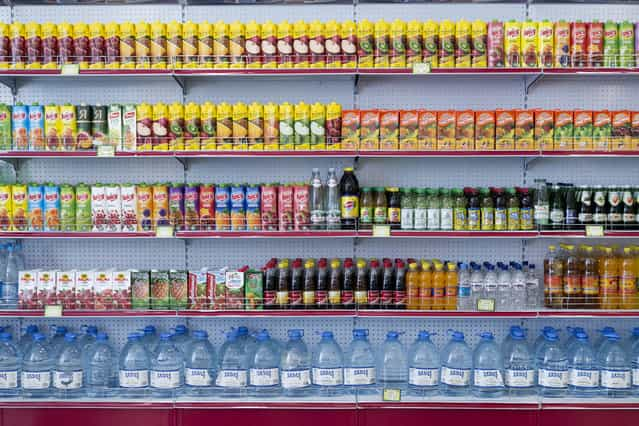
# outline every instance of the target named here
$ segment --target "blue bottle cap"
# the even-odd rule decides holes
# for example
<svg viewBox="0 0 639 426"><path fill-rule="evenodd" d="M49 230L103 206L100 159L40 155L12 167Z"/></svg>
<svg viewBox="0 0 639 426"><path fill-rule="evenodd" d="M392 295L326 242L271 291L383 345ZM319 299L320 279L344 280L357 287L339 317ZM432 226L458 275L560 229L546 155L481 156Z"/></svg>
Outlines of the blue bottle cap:
<svg viewBox="0 0 639 426"><path fill-rule="evenodd" d="M480 337L482 340L486 340L491 341L494 339L492 332L482 332L481 334L480 332Z"/></svg>
<svg viewBox="0 0 639 426"><path fill-rule="evenodd" d="M173 336L173 334L171 333L161 333L160 336L160 340L163 341L170 341Z"/></svg>
<svg viewBox="0 0 639 426"><path fill-rule="evenodd" d="M262 330L257 334L256 339L261 342L270 340L270 336L267 330Z"/></svg>
<svg viewBox="0 0 639 426"><path fill-rule="evenodd" d="M468 264L462 262L459 266L459 270L468 270Z"/></svg>
<svg viewBox="0 0 639 426"><path fill-rule="evenodd" d="M240 337L247 336L249 333L249 329L245 326L239 326L237 329L238 336L242 336Z"/></svg>
<svg viewBox="0 0 639 426"><path fill-rule="evenodd" d="M88 325L86 329L86 334L95 335L96 335L98 331L97 326L93 325Z"/></svg>
<svg viewBox="0 0 639 426"><path fill-rule="evenodd" d="M192 334L194 339L199 340L207 340L208 338L208 334L206 331L202 330L194 330Z"/></svg>
<svg viewBox="0 0 639 426"><path fill-rule="evenodd" d="M429 332L425 330L421 330L418 334L418 340L423 341L429 340L431 335L436 335L436 333L429 333Z"/></svg>
<svg viewBox="0 0 639 426"><path fill-rule="evenodd" d="M46 338L43 334L39 333L34 333L32 337L33 340L36 341L45 341L46 339Z"/></svg>
<svg viewBox="0 0 639 426"><path fill-rule="evenodd" d="M231 331L226 333L225 332L226 339L227 341L232 342L236 341L238 337L238 336L236 331Z"/></svg>
<svg viewBox="0 0 639 426"><path fill-rule="evenodd" d="M451 330L448 331L451 333L451 339L455 341L464 341L464 336L463 332Z"/></svg>
<svg viewBox="0 0 639 426"><path fill-rule="evenodd" d="M517 325L512 325L510 328L510 332L512 332L514 330L521 330L521 326Z"/></svg>
<svg viewBox="0 0 639 426"><path fill-rule="evenodd" d="M606 326L602 329L600 330L596 330L603 334L612 333L610 332L614 333L615 331L614 327Z"/></svg>
<svg viewBox="0 0 639 426"><path fill-rule="evenodd" d="M182 325L177 325L175 328L175 334L182 335L188 333L188 328L184 325L180 324Z"/></svg>
<svg viewBox="0 0 639 426"><path fill-rule="evenodd" d="M578 331L574 333L574 336L577 340L582 341L588 341L588 336L585 332L581 331Z"/></svg>
<svg viewBox="0 0 639 426"><path fill-rule="evenodd" d="M67 328L64 326L57 326L55 330L55 334L58 335L65 335L67 332Z"/></svg>
<svg viewBox="0 0 639 426"><path fill-rule="evenodd" d="M9 333L0 333L0 341L6 342L10 342L12 338L12 335Z"/></svg>
<svg viewBox="0 0 639 426"><path fill-rule="evenodd" d="M27 326L26 330L26 334L33 334L38 332L38 328L37 325L30 324L32 325Z"/></svg>
<svg viewBox="0 0 639 426"><path fill-rule="evenodd" d="M64 340L68 342L74 342L76 339L76 334L72 333L66 333L64 337Z"/></svg>
<svg viewBox="0 0 639 426"><path fill-rule="evenodd" d="M143 336L139 333L130 333L129 335L128 333L127 340L130 341L137 341L141 339L142 337Z"/></svg>
<svg viewBox="0 0 639 426"><path fill-rule="evenodd" d="M387 334L387 340L398 340L400 333L396 331L389 331Z"/></svg>
<svg viewBox="0 0 639 426"><path fill-rule="evenodd" d="M557 334L555 330L549 330L544 333L544 338L548 341L554 342L559 340L558 334Z"/></svg>
<svg viewBox="0 0 639 426"><path fill-rule="evenodd" d="M634 327L632 331L632 335L635 337L639 337L639 327Z"/></svg>
<svg viewBox="0 0 639 426"><path fill-rule="evenodd" d="M368 335L368 330L366 329L354 329L353 332L353 337L356 339L360 339L365 340Z"/></svg>
<svg viewBox="0 0 639 426"><path fill-rule="evenodd" d="M525 338L525 334L523 329L519 328L515 329L511 329L511 332L510 332L512 340L524 340Z"/></svg>
<svg viewBox="0 0 639 426"><path fill-rule="evenodd" d="M615 332L608 332L610 333L605 333L604 336L608 341L619 341L620 339L619 335Z"/></svg>
<svg viewBox="0 0 639 426"><path fill-rule="evenodd" d="M321 334L321 339L324 340L324 339L329 340L333 340L334 338L333 332L331 331L323 331Z"/></svg>
<svg viewBox="0 0 639 426"><path fill-rule="evenodd" d="M99 341L108 341L108 336L106 333L102 332L98 332L96 336L96 340Z"/></svg>
<svg viewBox="0 0 639 426"><path fill-rule="evenodd" d="M148 325L144 327L143 331L145 335L154 334L156 333L156 329L155 326L151 325Z"/></svg>
<svg viewBox="0 0 639 426"><path fill-rule="evenodd" d="M289 339L294 340L301 340L301 337L302 339L304 333L303 330L299 329L290 329L292 330L288 330L288 335Z"/></svg>

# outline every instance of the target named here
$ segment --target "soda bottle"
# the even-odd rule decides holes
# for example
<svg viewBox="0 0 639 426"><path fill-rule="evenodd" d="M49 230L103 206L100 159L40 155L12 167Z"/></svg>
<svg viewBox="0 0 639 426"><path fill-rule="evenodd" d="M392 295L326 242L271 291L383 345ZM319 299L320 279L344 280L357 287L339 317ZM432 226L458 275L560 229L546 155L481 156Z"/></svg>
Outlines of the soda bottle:
<svg viewBox="0 0 639 426"><path fill-rule="evenodd" d="M585 246L582 251L582 271L581 284L583 295L583 307L587 309L599 309L599 276L597 264L597 260L594 255L592 246Z"/></svg>
<svg viewBox="0 0 639 426"><path fill-rule="evenodd" d="M388 220L387 211L387 203L386 190L382 187L378 187L374 189L375 193L374 216L373 220L375 224L387 224Z"/></svg>
<svg viewBox="0 0 639 426"><path fill-rule="evenodd" d="M587 186L583 185L579 187L579 199L578 222L581 225L588 225L593 223L594 206L592 202L592 192Z"/></svg>
<svg viewBox="0 0 639 426"><path fill-rule="evenodd" d="M546 307L553 308L561 308L562 304L564 265L563 261L558 255L556 246L550 245L544 261L544 302Z"/></svg>
<svg viewBox="0 0 639 426"><path fill-rule="evenodd" d="M621 201L620 194L618 188L609 185L608 190L608 229L618 229L622 228L623 212L623 207Z"/></svg>
<svg viewBox="0 0 639 426"><path fill-rule="evenodd" d="M291 278L289 292L289 309L303 309L302 294L304 282L304 271L301 259L294 259L291 270Z"/></svg>
<svg viewBox="0 0 639 426"><path fill-rule="evenodd" d="M619 271L617 258L614 255L611 247L603 247L603 256L599 259L600 279L600 301L601 309L609 310L618 309Z"/></svg>
<svg viewBox="0 0 639 426"><path fill-rule="evenodd" d="M339 309L342 307L341 300L342 280L343 282L342 275L341 264L339 259L332 259L330 265L331 267L329 284L328 297L329 309Z"/></svg>
<svg viewBox="0 0 639 426"><path fill-rule="evenodd" d="M317 230L326 229L326 213L325 204L324 187L321 180L321 176L318 168L313 168L310 184L310 214L311 228Z"/></svg>
<svg viewBox="0 0 639 426"><path fill-rule="evenodd" d="M340 189L335 170L334 168L329 168L326 186L325 196L326 200L324 204L326 209L326 223L328 229L339 229L341 220L340 201Z"/></svg>
<svg viewBox="0 0 639 426"><path fill-rule="evenodd" d="M277 308L280 309L289 309L289 292L291 277L289 267L289 263L288 259L283 259L278 265L278 280L276 300Z"/></svg>
<svg viewBox="0 0 639 426"><path fill-rule="evenodd" d="M467 229L473 231L477 231L481 229L481 214L479 193L477 189L473 188L469 188L464 190L468 199L467 222Z"/></svg>
<svg viewBox="0 0 639 426"><path fill-rule="evenodd" d="M593 223L597 225L605 225L607 220L608 214L606 199L606 192L601 185L594 186L594 193L593 197L594 205L593 219Z"/></svg>
<svg viewBox="0 0 639 426"><path fill-rule="evenodd" d="M445 303L445 310L457 310L458 281L458 277L457 266L454 262L449 262L445 265L447 266L446 272Z"/></svg>
<svg viewBox="0 0 639 426"><path fill-rule="evenodd" d="M303 289L302 300L304 309L314 309L316 306L316 298L317 283L316 281L317 277L315 269L315 261L312 259L307 259L304 265L304 272Z"/></svg>
<svg viewBox="0 0 639 426"><path fill-rule="evenodd" d="M540 229L545 229L549 223L550 208L549 203L549 197L547 184L545 179L535 179L534 181L536 186L534 200L534 217L535 225Z"/></svg>
<svg viewBox="0 0 639 426"><path fill-rule="evenodd" d="M410 188L401 188L401 230L410 230L414 229L415 209L415 192Z"/></svg>
<svg viewBox="0 0 639 426"><path fill-rule="evenodd" d="M389 225L393 229L400 229L401 225L401 195L398 187L390 187L386 189L388 196L388 201L387 216Z"/></svg>
<svg viewBox="0 0 639 426"><path fill-rule="evenodd" d="M265 267L265 271L263 299L263 307L268 310L277 309L278 276L276 267L278 263L273 259L267 263Z"/></svg>
<svg viewBox="0 0 639 426"><path fill-rule="evenodd" d="M433 310L444 310L446 306L445 303L446 279L444 270L444 266L442 262L438 260L433 260L434 271L432 274L432 282L433 292L431 308Z"/></svg>
<svg viewBox="0 0 639 426"><path fill-rule="evenodd" d="M566 245L565 250L566 254L565 259L565 268L563 282L563 306L568 309L577 309L581 307L582 303L581 275L580 273L579 260L577 256L573 245Z"/></svg>
<svg viewBox="0 0 639 426"><path fill-rule="evenodd" d="M636 201L633 196L633 191L629 185L625 185L623 188L622 201L623 199L623 225L624 229L634 229L636 225Z"/></svg>
<svg viewBox="0 0 639 426"><path fill-rule="evenodd" d="M432 307L432 295L433 291L432 286L432 280L431 263L425 260L423 260L421 264L419 297L420 301L420 310L430 310Z"/></svg>
<svg viewBox="0 0 639 426"><path fill-rule="evenodd" d="M420 309L420 282L421 274L418 270L418 266L417 263L410 263L408 271L406 273L406 281L407 303L406 309L411 310L416 310Z"/></svg>
<svg viewBox="0 0 639 426"><path fill-rule="evenodd" d="M388 259L384 259L384 266L380 304L380 309L393 309L393 299L395 287L395 283L393 267L392 262Z"/></svg>
<svg viewBox="0 0 639 426"><path fill-rule="evenodd" d="M631 247L625 247L623 250L623 257L621 258L619 284L619 309L637 309L637 291L635 265L635 257Z"/></svg>
<svg viewBox="0 0 639 426"><path fill-rule="evenodd" d="M329 305L328 295L330 287L330 275L328 267L326 258L321 258L318 263L317 274L317 282L315 296L315 307L318 309L328 309Z"/></svg>
<svg viewBox="0 0 639 426"><path fill-rule="evenodd" d="M373 259L370 263L369 279L367 301L368 299L368 309L379 309L380 299L380 293L382 288L383 278L383 272L380 268L379 260Z"/></svg>
<svg viewBox="0 0 639 426"><path fill-rule="evenodd" d="M347 309L354 309L354 289L356 282L357 271L353 264L353 260L351 258L347 258L344 262L343 269L343 282L341 296L341 302L342 308Z"/></svg>
<svg viewBox="0 0 639 426"><path fill-rule="evenodd" d="M374 215L375 204L374 201L373 189L369 187L363 187L361 190L360 222L360 229L370 229L372 226Z"/></svg>
<svg viewBox="0 0 639 426"><path fill-rule="evenodd" d="M406 309L406 274L405 263L401 260L397 259L396 262L395 283L393 297L393 301L394 309Z"/></svg>
<svg viewBox="0 0 639 426"><path fill-rule="evenodd" d="M507 191L507 212L508 210L507 228L510 232L511 231L521 230L521 209L520 200L515 188L508 188Z"/></svg>
<svg viewBox="0 0 639 426"><path fill-rule="evenodd" d="M497 231L503 231L507 229L508 223L508 214L507 209L506 196L503 188L493 188L495 213L494 218L494 229Z"/></svg>
<svg viewBox="0 0 639 426"><path fill-rule="evenodd" d="M494 216L495 212L493 199L488 188L480 188L481 206L481 231L490 231L494 230Z"/></svg>
<svg viewBox="0 0 639 426"><path fill-rule="evenodd" d="M354 297L355 303L358 309L365 309L368 304L368 290L369 280L367 267L365 259L357 259L357 276L356 280Z"/></svg>
<svg viewBox="0 0 639 426"><path fill-rule="evenodd" d="M345 168L339 184L341 221L342 229L356 229L359 216L359 196L360 194L358 181L352 167Z"/></svg>

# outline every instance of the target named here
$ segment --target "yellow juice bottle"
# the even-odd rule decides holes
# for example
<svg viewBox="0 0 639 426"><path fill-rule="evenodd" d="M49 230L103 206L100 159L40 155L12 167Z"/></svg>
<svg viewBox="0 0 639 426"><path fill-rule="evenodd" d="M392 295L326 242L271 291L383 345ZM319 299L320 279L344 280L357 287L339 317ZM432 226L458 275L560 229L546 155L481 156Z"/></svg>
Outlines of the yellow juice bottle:
<svg viewBox="0 0 639 426"><path fill-rule="evenodd" d="M420 310L428 310L432 309L432 280L431 263L425 260L421 261L420 282Z"/></svg>
<svg viewBox="0 0 639 426"><path fill-rule="evenodd" d="M417 263L410 263L408 270L406 273L405 280L407 296L407 304L406 308L409 310L416 310L420 309L420 274Z"/></svg>
<svg viewBox="0 0 639 426"><path fill-rule="evenodd" d="M229 50L229 32L228 24L220 20L215 23L214 28L213 53L214 55L215 68L228 68L230 63Z"/></svg>
<svg viewBox="0 0 639 426"><path fill-rule="evenodd" d="M375 22L374 27L374 64L375 68L388 68L390 64L389 56L390 52L390 26L388 22L382 19Z"/></svg>
<svg viewBox="0 0 639 426"><path fill-rule="evenodd" d="M635 270L635 256L632 247L625 247L623 251L623 256L621 257L619 287L619 309L635 309L637 302L637 276Z"/></svg>
<svg viewBox="0 0 639 426"><path fill-rule="evenodd" d="M446 291L446 274L444 270L444 264L438 260L433 260L434 271L432 277L433 296L432 297L432 310L444 310L446 307L446 301L445 297Z"/></svg>
<svg viewBox="0 0 639 426"><path fill-rule="evenodd" d="M605 310L618 309L619 274L618 261L613 252L612 247L604 247L602 256L600 259L600 299L601 308Z"/></svg>
<svg viewBox="0 0 639 426"><path fill-rule="evenodd" d="M449 262L447 265L446 271L445 310L457 310L458 281L458 276L457 267L455 263Z"/></svg>

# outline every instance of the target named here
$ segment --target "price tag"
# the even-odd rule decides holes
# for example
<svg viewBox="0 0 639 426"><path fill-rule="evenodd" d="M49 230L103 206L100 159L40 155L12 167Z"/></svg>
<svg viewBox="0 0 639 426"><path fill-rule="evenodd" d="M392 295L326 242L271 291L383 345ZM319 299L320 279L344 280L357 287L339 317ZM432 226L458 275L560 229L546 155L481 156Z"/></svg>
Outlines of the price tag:
<svg viewBox="0 0 639 426"><path fill-rule="evenodd" d="M115 155L115 147L112 145L101 145L97 147L97 156L100 157L114 157Z"/></svg>
<svg viewBox="0 0 639 426"><path fill-rule="evenodd" d="M46 307L45 305L44 316L47 317L62 317L62 306L60 305L47 305Z"/></svg>
<svg viewBox="0 0 639 426"><path fill-rule="evenodd" d="M156 229L156 237L161 238L170 238L174 237L173 228L172 226L158 226Z"/></svg>
<svg viewBox="0 0 639 426"><path fill-rule="evenodd" d="M390 225L373 225L372 234L373 232L373 237L390 237Z"/></svg>
<svg viewBox="0 0 639 426"><path fill-rule="evenodd" d="M495 310L495 299L478 299L477 304L477 310L479 311L490 312L494 312Z"/></svg>
<svg viewBox="0 0 639 426"><path fill-rule="evenodd" d="M397 402L401 401L401 389L396 389L384 388L383 391L383 401L393 402Z"/></svg>
<svg viewBox="0 0 639 426"><path fill-rule="evenodd" d="M413 74L427 74L431 72L431 64L429 63L414 63L413 66Z"/></svg>
<svg viewBox="0 0 639 426"><path fill-rule="evenodd" d="M588 237L603 237L604 235L604 230L602 225L587 225L585 229L587 238Z"/></svg>
<svg viewBox="0 0 639 426"><path fill-rule="evenodd" d="M79 73L79 64L63 64L61 68L61 75L78 75Z"/></svg>

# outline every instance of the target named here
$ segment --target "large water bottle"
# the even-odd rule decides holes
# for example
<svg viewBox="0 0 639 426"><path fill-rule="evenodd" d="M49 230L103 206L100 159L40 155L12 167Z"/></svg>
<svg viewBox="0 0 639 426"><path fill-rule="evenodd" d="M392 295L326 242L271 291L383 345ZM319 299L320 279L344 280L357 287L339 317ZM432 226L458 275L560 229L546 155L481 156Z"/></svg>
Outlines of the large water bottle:
<svg viewBox="0 0 639 426"><path fill-rule="evenodd" d="M280 365L280 353L279 346L270 336L267 330L261 330L256 337L257 342L255 350L251 356L249 372L249 391L253 396L264 397L278 396L281 392L279 363Z"/></svg>
<svg viewBox="0 0 639 426"><path fill-rule="evenodd" d="M473 307L471 279L471 274L468 267L468 264L464 263L460 263L458 271L458 283L459 283L457 300L458 304L457 308L461 311L472 311Z"/></svg>
<svg viewBox="0 0 639 426"><path fill-rule="evenodd" d="M145 346L148 352L152 353L157 345L159 338L157 334L156 327L152 325L147 325L141 330L140 330L143 334L141 341Z"/></svg>
<svg viewBox="0 0 639 426"><path fill-rule="evenodd" d="M606 343L602 344L598 354L598 358L601 369L601 390L603 395L612 398L620 398L629 396L632 382L631 363L626 352L620 342L620 337L616 333L612 332L604 335L606 339Z"/></svg>
<svg viewBox="0 0 639 426"><path fill-rule="evenodd" d="M639 395L639 340L636 340L632 345L629 352L630 353L632 372L632 389L634 396Z"/></svg>
<svg viewBox="0 0 639 426"><path fill-rule="evenodd" d="M471 381L471 376L473 365L473 355L471 350L464 340L464 333L457 331L451 331L451 339L442 351L441 358L442 365L441 372L441 381L440 388L443 394L449 396L463 396L468 394Z"/></svg>
<svg viewBox="0 0 639 426"><path fill-rule="evenodd" d="M42 334L36 332L33 336L33 341L28 347L22 358L22 372L21 377L22 395L27 398L31 398L46 397L50 396L51 376L53 365L53 361L50 351L50 347L46 342L46 337Z"/></svg>
<svg viewBox="0 0 639 426"><path fill-rule="evenodd" d="M308 396L312 390L311 383L311 355L308 350L307 346L302 339L303 335L303 330L295 329L288 331L289 340L285 345L282 351L281 358L281 383L284 395L291 397Z"/></svg>
<svg viewBox="0 0 639 426"><path fill-rule="evenodd" d="M522 331L523 333L523 329L518 325L512 325L510 328L509 332L506 336L502 342L501 347L502 354L504 354L509 351L510 347L509 346L512 342L512 335L513 331Z"/></svg>
<svg viewBox="0 0 639 426"><path fill-rule="evenodd" d="M503 358L499 346L495 341L492 332L482 332L480 335L480 341L473 353L473 394L478 397L482 398L487 397L498 397L504 394L503 363Z"/></svg>
<svg viewBox="0 0 639 426"><path fill-rule="evenodd" d="M57 356L53 372L53 383L54 395L59 398L64 399L81 397L84 393L84 372L82 360L82 353L77 341L77 336L72 333L67 333L64 338L64 342L61 346Z"/></svg>
<svg viewBox="0 0 639 426"><path fill-rule="evenodd" d="M509 301L512 310L524 310L526 307L526 278L521 265L515 262L513 266L512 283L512 297Z"/></svg>
<svg viewBox="0 0 639 426"><path fill-rule="evenodd" d="M536 274L535 264L528 264L528 271L526 275L526 308L530 310L540 307L540 286L539 279Z"/></svg>
<svg viewBox="0 0 639 426"><path fill-rule="evenodd" d="M4 302L2 297L5 281L6 280L7 264L8 251L7 248L10 245L7 243L0 243L0 308L4 309L8 309L8 307L4 306Z"/></svg>
<svg viewBox="0 0 639 426"><path fill-rule="evenodd" d="M152 396L162 398L175 398L180 394L183 384L183 376L184 360L182 351L176 346L171 333L162 333L158 345L151 356L150 368L150 379L149 383Z"/></svg>
<svg viewBox="0 0 639 426"><path fill-rule="evenodd" d="M20 357L18 349L12 342L12 338L11 334L2 332L4 333L0 333L0 397L15 397L19 395L20 391L20 385L19 381L20 375Z"/></svg>
<svg viewBox="0 0 639 426"><path fill-rule="evenodd" d="M498 277L494 265L488 263L485 264L486 270L486 274L484 275L483 298L495 300L496 306L498 303Z"/></svg>
<svg viewBox="0 0 639 426"><path fill-rule="evenodd" d="M37 325L30 324L26 327L25 332L20 338L18 344L18 349L21 355L25 353L28 345L30 345L33 341L33 335L39 331Z"/></svg>
<svg viewBox="0 0 639 426"><path fill-rule="evenodd" d="M209 396L213 394L214 384L214 380L217 375L217 359L214 347L208 340L208 332L201 330L195 330L192 334L192 341L186 352L184 361L185 365L184 374L185 394L198 397Z"/></svg>
<svg viewBox="0 0 639 426"><path fill-rule="evenodd" d="M596 330L599 332L599 337L593 342L593 346L598 354L603 348L603 346L608 344L609 342L605 335L609 334L613 334L617 332L612 326L606 326L600 330Z"/></svg>
<svg viewBox="0 0 639 426"><path fill-rule="evenodd" d="M332 331L325 331L321 333L321 339L317 348L313 354L312 367L312 382L319 395L323 397L330 397L339 395L343 393L343 370L344 360L342 350L334 338Z"/></svg>
<svg viewBox="0 0 639 426"><path fill-rule="evenodd" d="M496 310L501 311L512 311L513 309L512 299L513 295L512 290L512 276L509 271L508 266L503 264L499 264L500 271L498 275L497 296Z"/></svg>
<svg viewBox="0 0 639 426"><path fill-rule="evenodd" d="M377 369L379 376L379 383L381 388L398 389L406 392L408 384L408 360L405 348L399 340L400 333L395 331L389 331L379 353L379 359L377 365Z"/></svg>
<svg viewBox="0 0 639 426"><path fill-rule="evenodd" d="M79 336L77 340L82 351L85 356L88 352L89 345L95 342L98 332L97 326L93 325L89 325L84 328L84 333L80 336Z"/></svg>
<svg viewBox="0 0 639 426"><path fill-rule="evenodd" d="M589 342L588 335L582 331L576 331L571 344L567 346L569 371L568 378L568 388L571 395L578 397L592 397L597 395L599 391L600 372L597 363L596 354Z"/></svg>
<svg viewBox="0 0 639 426"><path fill-rule="evenodd" d="M189 334L189 329L184 325L177 325L174 330L174 332L172 335L172 340L174 344L182 353L182 354L186 353L187 348L191 341L191 338Z"/></svg>
<svg viewBox="0 0 639 426"><path fill-rule="evenodd" d="M353 338L346 352L345 358L344 375L344 384L351 393L366 394L372 394L376 393L376 361L374 352L368 338L368 330L364 329L353 329Z"/></svg>
<svg viewBox="0 0 639 426"><path fill-rule="evenodd" d="M479 299L484 297L484 275L482 274L480 265L473 262L472 261L470 265L471 267L470 281L471 291L471 296L472 310L475 310L477 306L477 302Z"/></svg>
<svg viewBox="0 0 639 426"><path fill-rule="evenodd" d="M239 326L236 331L237 335L237 338L240 343L243 352L246 359L246 365L250 365L250 360L252 355L255 350L256 346L256 338L249 333L249 329L245 326ZM276 340L272 338L273 342Z"/></svg>
<svg viewBox="0 0 639 426"><path fill-rule="evenodd" d="M561 397L565 395L568 385L568 361L564 351L559 343L559 339L558 335L553 329L544 333L544 343L541 344L536 354L536 364L538 372L538 381L539 391L542 396L551 397Z"/></svg>
<svg viewBox="0 0 639 426"><path fill-rule="evenodd" d="M88 347L87 352L84 357L85 361L86 386L87 396L95 398L100 398L113 396L116 391L115 387L116 383L118 361L116 352L112 346L108 343L108 334L99 331L96 336L95 342Z"/></svg>
<svg viewBox="0 0 639 426"><path fill-rule="evenodd" d="M237 397L245 394L248 382L248 360L243 351L243 347L235 330L226 334L226 342L221 346L219 354L219 365L216 382L216 386L220 389L220 395L227 397Z"/></svg>
<svg viewBox="0 0 639 426"><path fill-rule="evenodd" d="M545 337L544 337L547 332L553 332L557 334L560 331L555 329L551 326L544 326L540 332L539 336L536 339L533 346L533 352L536 358L541 348L545 343L546 341Z"/></svg>
<svg viewBox="0 0 639 426"><path fill-rule="evenodd" d="M416 340L410 347L408 356L409 376L408 390L410 394L417 396L428 396L436 394L439 390L440 372L441 363L439 353L436 347L430 339L431 334L427 331L420 331Z"/></svg>
<svg viewBox="0 0 639 426"><path fill-rule="evenodd" d="M16 241L14 245L14 253L16 257L17 261L18 271L21 271L26 270L26 259L23 248L23 245L21 241Z"/></svg>
<svg viewBox="0 0 639 426"><path fill-rule="evenodd" d="M535 394L535 366L534 357L526 340L525 334L524 330L519 327L511 328L510 335L510 343L502 345L503 360L504 366L504 383L508 394L514 396L523 396Z"/></svg>
<svg viewBox="0 0 639 426"><path fill-rule="evenodd" d="M568 354L569 354L572 344L576 342L576 335L579 333L585 333L585 330L581 327L566 327L567 335L567 337L563 343L564 343L564 351Z"/></svg>
<svg viewBox="0 0 639 426"><path fill-rule="evenodd" d="M64 338L68 331L65 326L56 326L54 329L54 334L51 339L49 343L51 352L52 359L55 360L57 359L57 356L61 348L64 343Z"/></svg>
<svg viewBox="0 0 639 426"><path fill-rule="evenodd" d="M129 398L142 398L148 395L149 382L150 355L146 347L142 342L142 336L138 333L132 333L127 336L127 342L121 352L119 359L119 392L122 397Z"/></svg>
<svg viewBox="0 0 639 426"><path fill-rule="evenodd" d="M18 295L18 283L19 271L18 260L14 252L14 245L8 245L8 252L6 264L6 271L4 277L2 291L2 305L7 309L17 309Z"/></svg>

